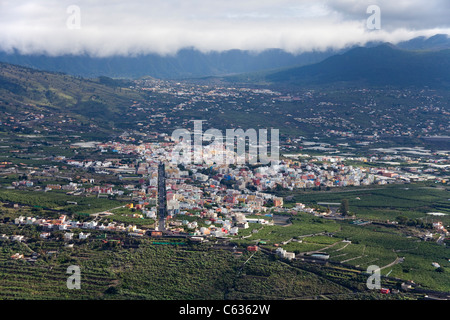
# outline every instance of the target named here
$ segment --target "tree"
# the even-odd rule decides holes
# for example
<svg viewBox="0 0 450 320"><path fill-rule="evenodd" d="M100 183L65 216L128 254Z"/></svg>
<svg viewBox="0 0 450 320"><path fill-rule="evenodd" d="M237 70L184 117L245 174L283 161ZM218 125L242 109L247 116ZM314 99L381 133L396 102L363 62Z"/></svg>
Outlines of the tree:
<svg viewBox="0 0 450 320"><path fill-rule="evenodd" d="M116 288L117 287L111 286L107 289L106 289L104 293L107 294L116 294L120 291Z"/></svg>
<svg viewBox="0 0 450 320"><path fill-rule="evenodd" d="M349 203L347 199L343 199L341 202L340 209L339 207L339 212L340 212L342 216L347 216L349 213Z"/></svg>
<svg viewBox="0 0 450 320"><path fill-rule="evenodd" d="M408 218L404 216L397 216L396 219L397 220L399 224L406 224L408 220Z"/></svg>

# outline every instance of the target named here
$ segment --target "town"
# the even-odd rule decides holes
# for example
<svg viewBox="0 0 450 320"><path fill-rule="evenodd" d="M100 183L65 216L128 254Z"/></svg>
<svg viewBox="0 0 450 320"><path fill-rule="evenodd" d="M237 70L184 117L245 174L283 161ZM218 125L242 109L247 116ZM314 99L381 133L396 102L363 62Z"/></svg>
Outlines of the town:
<svg viewBox="0 0 450 320"><path fill-rule="evenodd" d="M354 291L369 295L374 294L360 286L369 267L375 264L383 271L384 288L376 294L422 298L426 295L443 298L450 285L444 271L450 267L447 251L449 218L448 198L450 158L445 136L447 114L442 97L434 91L347 89L354 102L342 106L340 93L310 89L290 91L285 88L269 88L182 81L178 82L151 79L131 81L129 91L138 92L124 107L125 115L87 123L79 122L76 115L45 110L35 113L32 105L2 117L0 143L0 209L3 213L0 222L0 240L5 248L2 259L11 268L21 263L38 268L58 265L57 261L75 261L82 265L86 256L122 261L119 255L134 255L143 250L160 264L168 262L186 276L190 272L183 269L183 263L196 264L206 258L212 265L217 257L228 262L221 267L238 270L238 278L245 282L252 278L240 274L240 269L261 276L267 262L274 268L279 263L340 284L331 296L345 289L349 280ZM228 163L217 161L218 152L226 153L228 159L237 159L237 152L208 144L208 129L254 131L279 129L279 158L265 163L234 162ZM175 129L196 134L195 120L201 120L204 128L201 154L184 149L184 161L178 161ZM405 103L376 107L388 97ZM343 108L352 114L351 119L335 114L336 108ZM408 122L398 121L405 107L411 113ZM111 281L123 283L109 270L106 275ZM120 289L108 289L106 295L117 294ZM185 260L192 252L196 258ZM167 255L179 255L175 261ZM88 270L104 271L89 266ZM269 138L268 149L274 146ZM250 292L259 285L253 283ZM250 150L250 141L244 149Z"/></svg>

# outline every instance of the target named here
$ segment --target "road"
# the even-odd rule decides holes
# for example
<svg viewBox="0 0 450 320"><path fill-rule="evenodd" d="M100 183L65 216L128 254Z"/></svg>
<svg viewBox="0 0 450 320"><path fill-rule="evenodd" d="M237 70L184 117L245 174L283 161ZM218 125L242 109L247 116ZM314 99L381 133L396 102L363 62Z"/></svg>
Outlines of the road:
<svg viewBox="0 0 450 320"><path fill-rule="evenodd" d="M404 258L401 258L397 257L396 260L391 263L384 266L379 269L381 270L387 268L400 263L404 262Z"/></svg>
<svg viewBox="0 0 450 320"><path fill-rule="evenodd" d="M158 225L158 231L165 231L166 229L167 206L166 186L165 167L165 166L162 162L158 167L158 214L159 218Z"/></svg>
<svg viewBox="0 0 450 320"><path fill-rule="evenodd" d="M315 253L322 253L322 251L326 250L335 246L339 243L343 242L342 241L338 241L330 245L320 249L306 252L305 252L300 255L307 255Z"/></svg>

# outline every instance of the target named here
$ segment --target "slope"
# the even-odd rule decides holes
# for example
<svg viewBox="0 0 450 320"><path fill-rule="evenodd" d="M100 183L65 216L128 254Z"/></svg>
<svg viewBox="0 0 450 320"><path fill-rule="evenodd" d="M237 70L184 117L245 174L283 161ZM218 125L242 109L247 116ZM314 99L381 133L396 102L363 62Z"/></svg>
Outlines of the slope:
<svg viewBox="0 0 450 320"><path fill-rule="evenodd" d="M389 44L384 44L373 48L355 48L341 55L336 55L316 64L274 72L266 76L266 81L274 83L285 83L301 85L309 84L320 85L341 82L350 82L355 84L385 86L416 86L447 87L450 82L450 50L432 51L408 51L399 49Z"/></svg>

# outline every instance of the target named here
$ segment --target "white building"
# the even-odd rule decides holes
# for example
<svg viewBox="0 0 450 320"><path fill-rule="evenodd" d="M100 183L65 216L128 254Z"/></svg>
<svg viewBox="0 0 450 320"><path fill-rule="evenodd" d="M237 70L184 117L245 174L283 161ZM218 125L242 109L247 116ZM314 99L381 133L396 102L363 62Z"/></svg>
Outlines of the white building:
<svg viewBox="0 0 450 320"><path fill-rule="evenodd" d="M67 240L71 240L73 239L73 235L75 234L72 233L65 233L64 235L64 239Z"/></svg>
<svg viewBox="0 0 450 320"><path fill-rule="evenodd" d="M90 235L90 233L84 234L86 233L81 232L79 235L79 239L82 240L87 239Z"/></svg>
<svg viewBox="0 0 450 320"><path fill-rule="evenodd" d="M25 218L23 216L19 216L21 217L15 219L15 223L16 225L24 223Z"/></svg>
<svg viewBox="0 0 450 320"><path fill-rule="evenodd" d="M291 252L288 252L282 248L277 248L276 250L276 254L283 258L291 260L295 258L295 253Z"/></svg>

